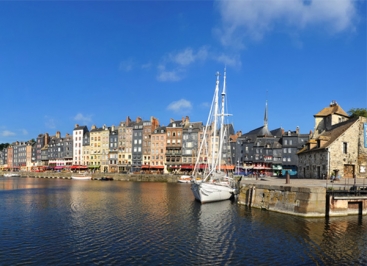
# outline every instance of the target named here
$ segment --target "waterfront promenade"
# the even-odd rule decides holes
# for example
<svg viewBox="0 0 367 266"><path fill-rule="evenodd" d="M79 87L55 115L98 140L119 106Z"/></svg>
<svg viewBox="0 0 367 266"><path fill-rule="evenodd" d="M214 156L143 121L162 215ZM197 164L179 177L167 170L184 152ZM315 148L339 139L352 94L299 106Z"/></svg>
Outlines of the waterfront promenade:
<svg viewBox="0 0 367 266"><path fill-rule="evenodd" d="M286 184L286 178L270 177L259 177L258 179L254 178L244 178L240 181L242 185L249 184L261 184L281 186L300 187L322 187L326 188L331 187L340 188L345 187L349 188L354 185L354 178L341 178L339 181L333 182L329 179L328 180L324 179L315 179L307 178L303 179L297 178L290 178L290 183ZM367 186L367 178L356 178L356 186Z"/></svg>

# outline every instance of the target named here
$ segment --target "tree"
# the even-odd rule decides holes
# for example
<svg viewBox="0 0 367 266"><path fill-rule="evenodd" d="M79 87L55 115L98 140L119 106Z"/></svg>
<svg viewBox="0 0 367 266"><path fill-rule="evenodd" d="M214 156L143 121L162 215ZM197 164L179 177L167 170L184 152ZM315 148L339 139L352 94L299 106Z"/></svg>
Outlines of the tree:
<svg viewBox="0 0 367 266"><path fill-rule="evenodd" d="M11 144L7 143L1 143L0 146L0 151L6 148Z"/></svg>
<svg viewBox="0 0 367 266"><path fill-rule="evenodd" d="M367 117L367 109L365 108L353 108L349 110L348 113L350 117L357 117L361 116L363 117Z"/></svg>

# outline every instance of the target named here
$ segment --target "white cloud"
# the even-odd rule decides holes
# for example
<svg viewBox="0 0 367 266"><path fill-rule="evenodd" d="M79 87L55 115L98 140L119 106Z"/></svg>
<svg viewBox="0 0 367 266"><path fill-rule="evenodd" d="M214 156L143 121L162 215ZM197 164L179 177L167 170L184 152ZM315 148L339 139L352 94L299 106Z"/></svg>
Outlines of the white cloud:
<svg viewBox="0 0 367 266"><path fill-rule="evenodd" d="M242 63L241 64L240 56L238 55L231 56L223 54L222 54L215 57L215 60L222 63L226 66L239 67L241 67Z"/></svg>
<svg viewBox="0 0 367 266"><path fill-rule="evenodd" d="M188 47L189 48L176 52L169 53L163 57L161 64L158 67L158 71L157 80L162 81L177 81L181 80L184 76L186 72L188 67L194 63L201 61L202 62L208 59L208 47L202 47L195 52L192 48Z"/></svg>
<svg viewBox="0 0 367 266"><path fill-rule="evenodd" d="M135 64L134 60L131 58L128 59L120 62L119 69L122 71L128 72L132 70L134 68Z"/></svg>
<svg viewBox="0 0 367 266"><path fill-rule="evenodd" d="M216 33L220 35L220 37L223 45L236 46L240 47L244 38L261 39L267 33L279 26L281 30L288 29L304 29L311 26L316 26L327 30L331 33L339 32L348 29L353 29L353 21L356 15L356 0L339 0L335 1L327 0L254 0L238 1L218 0L218 9L221 15L222 24L220 29L216 29Z"/></svg>
<svg viewBox="0 0 367 266"><path fill-rule="evenodd" d="M204 102L200 104L200 107L204 109L210 108L211 106L212 105L208 102Z"/></svg>
<svg viewBox="0 0 367 266"><path fill-rule="evenodd" d="M191 110L192 108L192 106L190 102L184 99L180 99L180 100L173 102L172 103L168 105L167 110L171 110L171 111L180 113L181 112L187 112Z"/></svg>
<svg viewBox="0 0 367 266"><path fill-rule="evenodd" d="M28 135L28 131L24 129L21 130L23 135Z"/></svg>
<svg viewBox="0 0 367 266"><path fill-rule="evenodd" d="M152 65L152 63L150 62L143 64L141 66L142 69L150 69Z"/></svg>
<svg viewBox="0 0 367 266"><path fill-rule="evenodd" d="M78 113L74 118L74 120L79 121L85 124L87 124L87 123L92 121L92 120L91 116L86 116L81 113Z"/></svg>
<svg viewBox="0 0 367 266"><path fill-rule="evenodd" d="M13 136L17 135L15 133L8 130L5 130L1 132L1 136L6 137Z"/></svg>
<svg viewBox="0 0 367 266"><path fill-rule="evenodd" d="M164 81L162 82L169 81L178 81L182 79L182 76L178 73L180 72L176 71L172 70L174 71L160 71L160 72L157 77L158 82L159 81Z"/></svg>
<svg viewBox="0 0 367 266"><path fill-rule="evenodd" d="M55 129L56 128L56 124L54 119L50 117L46 116L45 117L46 121L45 122L45 126L51 129Z"/></svg>

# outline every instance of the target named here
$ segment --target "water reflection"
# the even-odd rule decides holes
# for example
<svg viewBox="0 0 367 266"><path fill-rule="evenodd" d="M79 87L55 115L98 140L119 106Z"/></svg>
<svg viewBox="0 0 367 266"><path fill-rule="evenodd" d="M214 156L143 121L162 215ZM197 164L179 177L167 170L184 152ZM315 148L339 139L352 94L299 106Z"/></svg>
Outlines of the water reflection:
<svg viewBox="0 0 367 266"><path fill-rule="evenodd" d="M0 209L3 213L0 217L0 243L2 247L0 254L0 264L56 264L60 265L77 264L203 265L211 264L218 265L301 265L366 264L367 227L364 219L356 216L324 219L308 219L249 208L227 201L210 204L202 204L195 202L188 184L83 181L24 178L0 180L3 189L0 189Z"/></svg>

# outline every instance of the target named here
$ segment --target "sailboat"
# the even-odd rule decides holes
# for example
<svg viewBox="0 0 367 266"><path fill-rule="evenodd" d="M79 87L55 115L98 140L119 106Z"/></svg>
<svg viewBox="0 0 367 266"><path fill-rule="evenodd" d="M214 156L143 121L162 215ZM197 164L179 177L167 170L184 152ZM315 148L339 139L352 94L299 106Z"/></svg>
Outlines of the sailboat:
<svg viewBox="0 0 367 266"><path fill-rule="evenodd" d="M224 117L229 116L229 114L224 114L225 108L226 82L226 70L224 70L223 83L223 89L221 95L221 110L219 110L219 73L217 72L215 91L207 122L199 149L199 154L204 156L200 157L202 158L207 155L208 160L203 165L198 155L194 168L191 188L196 200L203 203L227 200L231 198L238 193L239 181L235 181L224 172L222 157L223 146L225 142L224 136L229 134L225 132ZM208 149L208 135L212 136L210 145L211 149ZM202 172L200 177L199 173L199 167ZM204 154L209 152L211 150L210 154Z"/></svg>

